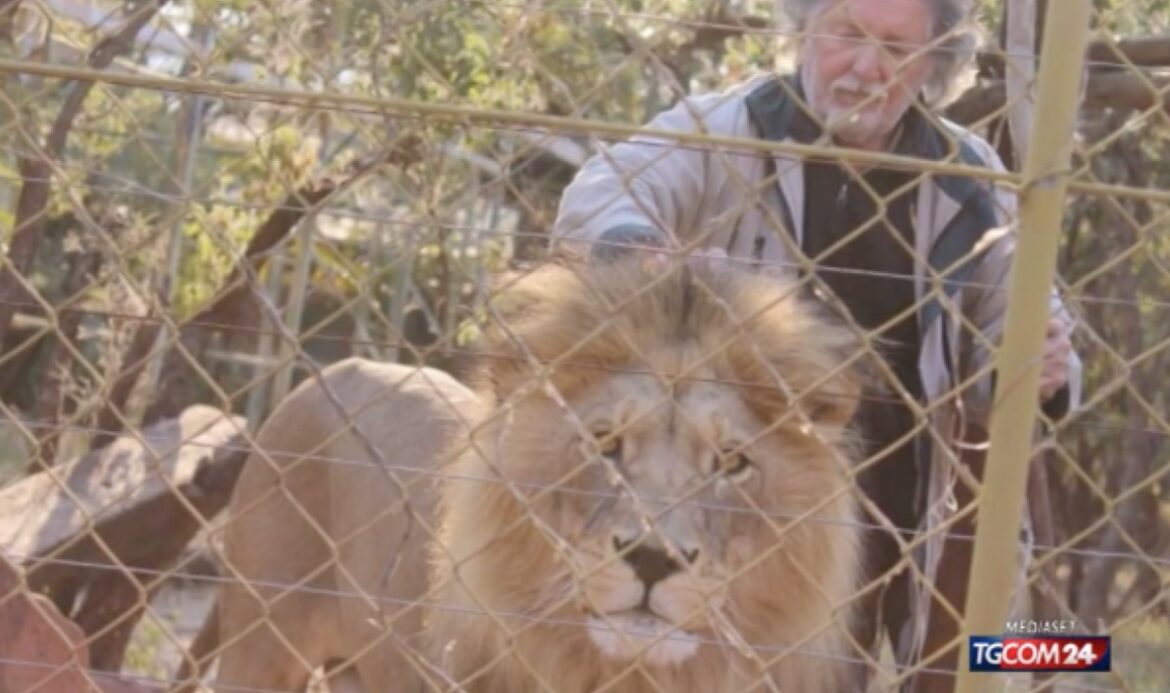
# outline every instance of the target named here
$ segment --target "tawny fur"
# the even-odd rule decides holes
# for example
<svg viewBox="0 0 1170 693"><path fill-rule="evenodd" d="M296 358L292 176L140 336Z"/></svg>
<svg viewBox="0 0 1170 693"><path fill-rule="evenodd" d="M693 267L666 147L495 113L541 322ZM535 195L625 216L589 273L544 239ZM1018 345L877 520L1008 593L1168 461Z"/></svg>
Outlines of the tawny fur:
<svg viewBox="0 0 1170 693"><path fill-rule="evenodd" d="M271 616L258 643L267 657L289 640L297 655L258 662L246 640L228 648L220 684L259 687L300 683L308 665L353 657L368 691L446 690L455 683L478 693L553 690L574 693L604 688L612 692L836 691L858 560L854 502L846 479L852 446L844 428L856 403L858 381L847 361L856 345L849 331L824 319L787 284L766 277L706 269L664 272L625 263L600 267L547 266L509 286L493 304L494 325L481 349L489 355L474 377L475 396L435 371L419 371L423 388L389 397L358 415L388 466L427 471L442 463L439 486L415 485L412 521L386 512L403 497L368 474L354 476L341 465L317 464L288 477L253 455L237 490L227 531L228 559L252 579L304 580L314 559L327 562L310 584L393 599L391 638L374 638L388 617L358 600L261 594ZM329 372L323 385L304 386L266 423L260 442L294 455L307 453L347 419L320 390L333 389L347 407L368 400L408 368L352 364ZM693 641L659 656L651 643L629 642L616 625L635 579L613 540L631 527L642 528L636 540L688 558L680 571L643 594L670 629L658 642ZM220 602L224 644L264 611L246 589L234 585ZM598 456L597 420L625 441L619 465ZM329 453L371 458L350 432L323 446ZM731 478L719 466L740 452L750 456L750 472ZM598 647L597 622L610 627L619 655ZM243 510L267 493L283 514ZM297 673L278 679L259 670L291 666ZM423 546L429 550L431 575L419 577ZM359 519L379 517L371 538ZM331 562L329 543L344 547ZM743 443L728 453L723 438ZM413 443L404 445L403 416ZM427 608L406 608L413 598ZM302 568L276 570L291 561ZM431 539L420 525L436 527Z"/></svg>

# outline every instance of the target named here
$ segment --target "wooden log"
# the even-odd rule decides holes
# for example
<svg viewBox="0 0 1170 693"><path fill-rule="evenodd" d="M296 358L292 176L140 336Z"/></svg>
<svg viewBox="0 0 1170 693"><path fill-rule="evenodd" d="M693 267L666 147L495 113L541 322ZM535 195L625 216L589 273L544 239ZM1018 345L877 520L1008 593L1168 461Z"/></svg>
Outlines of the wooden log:
<svg viewBox="0 0 1170 693"><path fill-rule="evenodd" d="M27 592L17 568L0 556L0 691L16 693L27 691L42 693L145 693L148 688L115 676L94 673L89 670L89 655L82 629L61 614L48 598Z"/></svg>
<svg viewBox="0 0 1170 693"><path fill-rule="evenodd" d="M1166 76L1120 72L1090 74L1081 106L1086 109L1113 109L1123 111L1142 111L1157 109L1170 114L1170 98L1164 91L1170 82ZM956 122L965 125L975 125L1003 109L1007 101L1005 83L1001 80L987 82L971 88L945 109L945 115Z"/></svg>
<svg viewBox="0 0 1170 693"><path fill-rule="evenodd" d="M244 419L201 405L188 408L177 418L151 426L138 436L125 434L109 446L23 480L0 492L0 552L25 570L30 588L51 598L62 612L75 618L94 639L90 647L93 669L118 671L131 632L153 588L161 581L158 573L174 565L191 539L228 501L246 455L243 439Z"/></svg>
<svg viewBox="0 0 1170 693"><path fill-rule="evenodd" d="M1170 66L1170 35L1148 35L1091 42L1087 52L1087 59L1091 68L1098 70L1127 69L1130 63L1139 67L1161 67ZM1001 52L983 52L976 57L981 76L989 78L1001 79L1005 73L1005 54ZM1035 52L1029 49L1023 54L1032 56ZM1038 23L1036 30L1041 29Z"/></svg>

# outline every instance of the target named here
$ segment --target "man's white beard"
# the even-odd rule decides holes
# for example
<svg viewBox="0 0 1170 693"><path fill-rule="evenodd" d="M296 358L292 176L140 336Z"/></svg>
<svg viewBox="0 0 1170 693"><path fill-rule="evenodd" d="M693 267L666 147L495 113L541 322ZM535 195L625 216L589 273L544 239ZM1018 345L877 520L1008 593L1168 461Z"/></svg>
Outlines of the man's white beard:
<svg viewBox="0 0 1170 693"><path fill-rule="evenodd" d="M836 139L854 145L866 143L885 135L882 113L888 94L884 94L880 88L876 89L865 87L849 75L843 75L827 87L830 98L834 89L845 89L855 91L864 91L868 95L864 105L845 106L830 102L825 113L813 112L823 119L822 126L824 131ZM802 85L807 101L810 105L816 103L821 92L821 87L815 84L811 76L814 71L812 62L808 61L804 64L801 76Z"/></svg>
<svg viewBox="0 0 1170 693"><path fill-rule="evenodd" d="M861 110L856 110L851 107L830 106L824 125L824 130L835 138L851 144L859 144L868 142L883 135L881 117L880 113L875 111L880 107L876 104Z"/></svg>

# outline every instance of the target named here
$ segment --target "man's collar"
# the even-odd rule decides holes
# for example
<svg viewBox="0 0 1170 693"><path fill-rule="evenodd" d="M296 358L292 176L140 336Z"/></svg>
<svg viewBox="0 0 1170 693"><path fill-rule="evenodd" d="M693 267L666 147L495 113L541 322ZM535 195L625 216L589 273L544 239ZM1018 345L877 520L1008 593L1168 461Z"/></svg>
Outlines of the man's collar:
<svg viewBox="0 0 1170 693"><path fill-rule="evenodd" d="M918 157L929 156L932 152L930 132L934 125L923 114L924 106L919 103L919 107L911 106L897 124L891 140L892 145L885 150L890 153ZM811 107L805 99L801 81L798 77L795 81L797 92L793 94L801 100L794 110L789 132L791 138L803 144L813 144L823 137L824 131L820 122L811 112Z"/></svg>
<svg viewBox="0 0 1170 693"><path fill-rule="evenodd" d="M804 93L797 73L774 77L764 81L746 96L746 106L751 120L762 137L770 141L779 142L790 139L807 144L815 142L823 132L804 102ZM904 119L902 131L890 152L900 155L936 161L954 159L967 165L984 166L989 165L972 147L961 140L919 103L911 108ZM936 175L933 180L950 197L961 204L982 186L969 176L959 175Z"/></svg>
<svg viewBox="0 0 1170 693"><path fill-rule="evenodd" d="M750 114L765 138L777 141L788 138L802 144L814 144L823 137L823 128L808 106L798 71L767 81L748 96L747 103ZM919 103L909 109L900 122L891 147L886 150L894 154L938 160L944 158L948 153L935 120L927 116L925 104Z"/></svg>
<svg viewBox="0 0 1170 693"><path fill-rule="evenodd" d="M802 81L799 77L799 69L791 79L792 89L792 95L795 102L791 122L789 128L789 137L802 144L812 144L822 137L823 129L820 123L812 114L803 87Z"/></svg>

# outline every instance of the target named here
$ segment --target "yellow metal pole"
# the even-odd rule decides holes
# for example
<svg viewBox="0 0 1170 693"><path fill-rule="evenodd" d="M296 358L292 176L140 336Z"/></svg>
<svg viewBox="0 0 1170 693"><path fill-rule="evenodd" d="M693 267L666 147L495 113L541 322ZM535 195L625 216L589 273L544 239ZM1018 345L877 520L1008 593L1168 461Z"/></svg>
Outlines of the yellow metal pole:
<svg viewBox="0 0 1170 693"><path fill-rule="evenodd" d="M1091 0L1061 0L1047 13L1043 47L1038 77L1038 96L1019 200L1019 232L1010 284L1005 326L996 364L998 376L995 406L990 424L990 445L982 488L978 497L978 520L962 638L957 692L966 693L1001 688L1004 682L993 674L969 673L968 635L996 635L1003 631L1015 585L1018 537L1038 403L1039 367L1044 341L1069 174L1069 162L1074 134L1091 12Z"/></svg>

